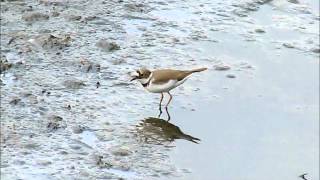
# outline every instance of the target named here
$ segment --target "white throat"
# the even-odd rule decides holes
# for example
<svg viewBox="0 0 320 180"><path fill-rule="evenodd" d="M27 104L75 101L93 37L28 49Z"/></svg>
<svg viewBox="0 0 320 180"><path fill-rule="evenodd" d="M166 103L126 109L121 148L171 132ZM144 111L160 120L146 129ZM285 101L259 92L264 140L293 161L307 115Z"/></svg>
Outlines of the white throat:
<svg viewBox="0 0 320 180"><path fill-rule="evenodd" d="M145 78L143 79L138 79L138 81L142 84L146 84L148 81L149 80Z"/></svg>
<svg viewBox="0 0 320 180"><path fill-rule="evenodd" d="M150 80L152 77L152 73L151 73L148 78L136 79L142 84L147 84Z"/></svg>

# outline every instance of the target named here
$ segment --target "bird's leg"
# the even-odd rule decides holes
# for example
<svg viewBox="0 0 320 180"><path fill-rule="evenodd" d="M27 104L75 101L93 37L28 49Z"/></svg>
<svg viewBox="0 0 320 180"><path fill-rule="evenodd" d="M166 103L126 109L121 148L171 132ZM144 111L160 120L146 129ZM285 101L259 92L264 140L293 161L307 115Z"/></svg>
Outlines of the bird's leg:
<svg viewBox="0 0 320 180"><path fill-rule="evenodd" d="M170 92L166 92L168 93L170 97L168 103L166 105L166 109L170 103L172 99L172 94L171 96Z"/></svg>
<svg viewBox="0 0 320 180"><path fill-rule="evenodd" d="M168 106L170 103L172 99L172 96L169 91L168 93L170 97L168 103L167 101L166 107L165 107L168 118L167 122L168 120L169 122L171 118L169 113L168 110Z"/></svg>
<svg viewBox="0 0 320 180"><path fill-rule="evenodd" d="M161 105L164 95L163 97L163 93L161 93L161 98L159 104L159 109L161 109Z"/></svg>
<svg viewBox="0 0 320 180"><path fill-rule="evenodd" d="M166 112L168 117L167 121L170 121L171 118L168 110L168 107L164 108L166 109Z"/></svg>
<svg viewBox="0 0 320 180"><path fill-rule="evenodd" d="M163 93L161 93L161 98L159 104L159 112L160 112L158 116L158 119L161 115L162 113L161 105L163 98Z"/></svg>

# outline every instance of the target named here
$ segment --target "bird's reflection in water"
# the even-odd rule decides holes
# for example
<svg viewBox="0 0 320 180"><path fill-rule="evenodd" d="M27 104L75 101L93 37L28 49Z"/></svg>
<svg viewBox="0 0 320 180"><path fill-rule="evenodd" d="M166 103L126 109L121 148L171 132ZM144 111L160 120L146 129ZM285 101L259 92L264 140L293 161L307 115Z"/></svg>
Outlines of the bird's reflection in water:
<svg viewBox="0 0 320 180"><path fill-rule="evenodd" d="M173 124L168 122L167 120L151 117L150 117L141 121L137 126L137 130L139 138L145 143L152 144L159 144L163 145L172 142L176 139L182 139L190 141L194 143L199 143L200 139L194 137L190 135L183 133L179 127Z"/></svg>

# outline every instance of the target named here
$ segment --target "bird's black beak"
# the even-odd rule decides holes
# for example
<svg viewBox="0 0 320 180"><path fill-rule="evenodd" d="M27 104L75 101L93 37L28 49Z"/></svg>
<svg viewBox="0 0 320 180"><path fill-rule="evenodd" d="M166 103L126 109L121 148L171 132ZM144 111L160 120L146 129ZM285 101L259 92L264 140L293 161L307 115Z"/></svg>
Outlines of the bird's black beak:
<svg viewBox="0 0 320 180"><path fill-rule="evenodd" d="M133 81L139 78L138 77L138 76L133 76L133 78L129 81Z"/></svg>

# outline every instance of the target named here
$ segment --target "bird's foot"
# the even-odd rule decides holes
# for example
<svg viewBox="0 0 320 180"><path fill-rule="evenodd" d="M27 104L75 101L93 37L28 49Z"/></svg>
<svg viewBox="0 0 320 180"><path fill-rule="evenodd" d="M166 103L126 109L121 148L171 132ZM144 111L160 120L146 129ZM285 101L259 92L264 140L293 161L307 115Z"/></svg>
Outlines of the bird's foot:
<svg viewBox="0 0 320 180"><path fill-rule="evenodd" d="M168 110L168 107L167 106L165 107L168 118L167 122L168 121L170 121L171 117Z"/></svg>
<svg viewBox="0 0 320 180"><path fill-rule="evenodd" d="M160 118L160 115L161 117L162 111L161 106L159 106L159 113L158 118Z"/></svg>

